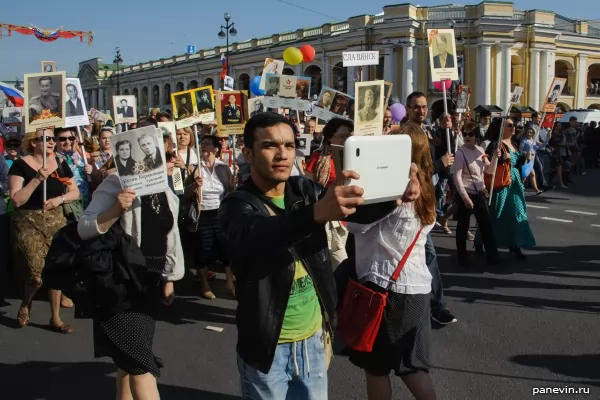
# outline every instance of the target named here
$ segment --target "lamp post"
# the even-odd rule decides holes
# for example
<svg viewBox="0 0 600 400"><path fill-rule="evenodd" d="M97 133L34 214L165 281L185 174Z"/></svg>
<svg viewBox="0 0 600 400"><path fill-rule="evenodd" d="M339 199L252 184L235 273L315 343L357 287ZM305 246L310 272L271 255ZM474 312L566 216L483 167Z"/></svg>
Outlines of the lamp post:
<svg viewBox="0 0 600 400"><path fill-rule="evenodd" d="M230 66L229 59L229 38L230 34L233 37L237 35L237 31L234 26L234 22L228 23L231 19L231 13L225 13L224 18L226 22L225 26L221 25L221 29L219 33L218 32L218 37L222 39L226 38L226 75L229 76L229 70ZM224 90L224 78L221 81L221 89Z"/></svg>
<svg viewBox="0 0 600 400"><path fill-rule="evenodd" d="M115 63L117 67L117 95L120 95L120 68L119 70L120 65L123 61L121 57L120 48L121 47L116 47L115 52L115 57L113 61L114 65Z"/></svg>

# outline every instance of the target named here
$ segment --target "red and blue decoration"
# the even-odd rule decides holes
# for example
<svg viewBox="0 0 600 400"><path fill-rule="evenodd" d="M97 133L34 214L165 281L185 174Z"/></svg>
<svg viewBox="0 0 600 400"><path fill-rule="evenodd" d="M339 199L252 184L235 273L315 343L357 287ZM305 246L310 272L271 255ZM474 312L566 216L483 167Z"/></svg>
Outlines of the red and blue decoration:
<svg viewBox="0 0 600 400"><path fill-rule="evenodd" d="M93 37L91 32L75 31L66 31L61 28L55 29L41 29L35 26L30 26L30 27L7 24L0 23L0 38L1 40L3 30L7 30L9 38L13 31L24 35L33 35L42 42L53 42L60 38L69 39L79 37L81 43L86 37L88 45L92 45Z"/></svg>

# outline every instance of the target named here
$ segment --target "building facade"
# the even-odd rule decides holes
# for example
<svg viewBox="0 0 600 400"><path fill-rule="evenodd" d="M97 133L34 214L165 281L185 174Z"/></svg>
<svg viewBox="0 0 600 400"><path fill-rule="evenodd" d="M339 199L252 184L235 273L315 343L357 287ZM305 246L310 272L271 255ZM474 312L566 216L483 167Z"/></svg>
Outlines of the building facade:
<svg viewBox="0 0 600 400"><path fill-rule="evenodd" d="M471 109L479 105L496 105L505 109L513 87L518 85L525 89L521 104L540 110L552 79L556 76L567 78L567 83L559 104L564 111L576 108L600 108L600 27L583 21L572 20L549 11L518 11L512 3L486 1L473 5L452 5L433 7L421 7L410 4L386 6L381 14L352 17L346 21L231 44L229 48L230 60L230 75L235 78L236 89L248 90L251 78L262 73L263 60L268 57L281 59L286 47L311 44L318 54L313 62L287 67L284 74L310 76L312 80L311 94L318 94L323 84L353 95L355 81L382 79L393 82L395 93L403 103L409 93L418 90L427 93L434 118L443 110L441 93L434 88L430 78L426 29L454 27L457 45L460 84L472 86ZM112 98L119 85L120 93L137 95L140 112L146 112L150 108L171 109L170 93L208 85L218 89L220 85L221 55L226 52L225 46L196 51L194 55L181 55L119 68L111 64L103 64L99 58L80 63L79 73L88 107L112 110ZM377 50L381 53L379 65L362 69L342 66L342 51Z"/></svg>

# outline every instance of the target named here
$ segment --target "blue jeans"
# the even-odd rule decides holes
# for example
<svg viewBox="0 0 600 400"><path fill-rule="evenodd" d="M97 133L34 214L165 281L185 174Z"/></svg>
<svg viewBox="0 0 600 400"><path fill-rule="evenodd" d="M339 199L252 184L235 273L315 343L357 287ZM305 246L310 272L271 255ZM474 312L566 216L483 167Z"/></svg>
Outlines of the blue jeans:
<svg viewBox="0 0 600 400"><path fill-rule="evenodd" d="M536 155L534 159L534 173L535 171L537 181L541 183L543 187L547 187L547 181L544 172L544 168L543 163L540 157L540 155Z"/></svg>
<svg viewBox="0 0 600 400"><path fill-rule="evenodd" d="M431 234L427 234L427 241L425 247L427 266L432 277L432 286L430 306L432 311L441 311L446 309L445 299L443 293L443 285L437 261L436 253Z"/></svg>
<svg viewBox="0 0 600 400"><path fill-rule="evenodd" d="M440 179L437 184L435 188L436 200L436 212L438 217L440 217L444 215L443 206L444 208L445 200L445 192L446 186L448 182L448 179Z"/></svg>
<svg viewBox="0 0 600 400"><path fill-rule="evenodd" d="M238 369L241 378L242 400L265 400L269 399L284 400L328 400L328 385L323 330L319 331L307 339L302 341L277 345L270 371L266 374L259 371L244 362L238 353L237 359Z"/></svg>

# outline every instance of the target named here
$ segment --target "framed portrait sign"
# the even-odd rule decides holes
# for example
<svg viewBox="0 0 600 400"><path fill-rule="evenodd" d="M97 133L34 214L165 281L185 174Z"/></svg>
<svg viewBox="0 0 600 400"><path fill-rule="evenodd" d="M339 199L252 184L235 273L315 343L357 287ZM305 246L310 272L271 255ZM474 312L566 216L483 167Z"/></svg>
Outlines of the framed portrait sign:
<svg viewBox="0 0 600 400"><path fill-rule="evenodd" d="M555 77L549 88L549 90L545 99L545 103L541 111L544 113L552 113L556 112L558 101L566 84L567 79Z"/></svg>
<svg viewBox="0 0 600 400"><path fill-rule="evenodd" d="M279 60L270 58L266 58L264 63L260 85L258 89L265 90L266 76L267 74L282 75L285 63L283 60Z"/></svg>
<svg viewBox="0 0 600 400"><path fill-rule="evenodd" d="M137 122L137 110L136 97L133 95L117 95L113 97L113 104L115 119L115 124L126 123L133 123Z"/></svg>
<svg viewBox="0 0 600 400"><path fill-rule="evenodd" d="M382 135L383 131L384 105L384 101L385 81L368 81L366 82L355 82L356 103L358 103L358 109L354 114L354 120L355 126L354 135L361 136Z"/></svg>
<svg viewBox="0 0 600 400"><path fill-rule="evenodd" d="M523 88L518 86L516 86L513 90L512 94L510 96L509 102L511 105L514 104L518 104L520 103L520 99L523 93Z"/></svg>
<svg viewBox="0 0 600 400"><path fill-rule="evenodd" d="M469 102L471 91L471 87L464 85L460 85L457 90L458 94L456 95L458 96L456 104L456 111L459 113L465 113L467 110Z"/></svg>
<svg viewBox="0 0 600 400"><path fill-rule="evenodd" d="M182 128L191 126L199 122L194 120L194 103L195 99L190 89L186 91L177 92L171 94L171 99L173 110L173 117L176 122L177 128Z"/></svg>
<svg viewBox="0 0 600 400"><path fill-rule="evenodd" d="M234 134L243 134L245 125L248 119L248 96L247 91L218 91L215 96L216 102L216 116L219 136L224 136Z"/></svg>
<svg viewBox="0 0 600 400"><path fill-rule="evenodd" d="M205 86L192 90L194 102L194 106L195 120L197 117L198 123L204 123L215 120L215 107L214 100L215 96L214 94L214 90L212 86Z"/></svg>
<svg viewBox="0 0 600 400"><path fill-rule="evenodd" d="M66 78L66 103L65 107L66 113L65 126L69 127L85 125L89 125L89 119L84 98L83 97L83 92L81 88L80 80L77 78Z"/></svg>
<svg viewBox="0 0 600 400"><path fill-rule="evenodd" d="M49 73L56 72L57 70L56 66L56 62L52 61L42 61L42 65L41 72L44 73Z"/></svg>
<svg viewBox="0 0 600 400"><path fill-rule="evenodd" d="M248 99L248 105L247 109L249 110L249 115L251 119L253 116L262 112L266 112L266 109L263 96L258 96L260 97L255 97Z"/></svg>
<svg viewBox="0 0 600 400"><path fill-rule="evenodd" d="M428 37L429 55L432 82L440 82L446 80L450 80L454 81L459 79L457 56L454 32L454 29L428 29L427 32Z"/></svg>
<svg viewBox="0 0 600 400"><path fill-rule="evenodd" d="M231 149L229 150L225 150L221 151L220 156L220 160L224 163L228 165L230 167L232 167L233 159L233 153Z"/></svg>
<svg viewBox="0 0 600 400"><path fill-rule="evenodd" d="M49 126L60 127L64 127L66 115L65 105L66 92L65 94L66 80L65 72L51 72L53 73L30 74L25 74L24 79L25 89L24 93L25 97L24 107L25 121L25 128L26 132L30 132L34 131L38 128L44 128Z"/></svg>

